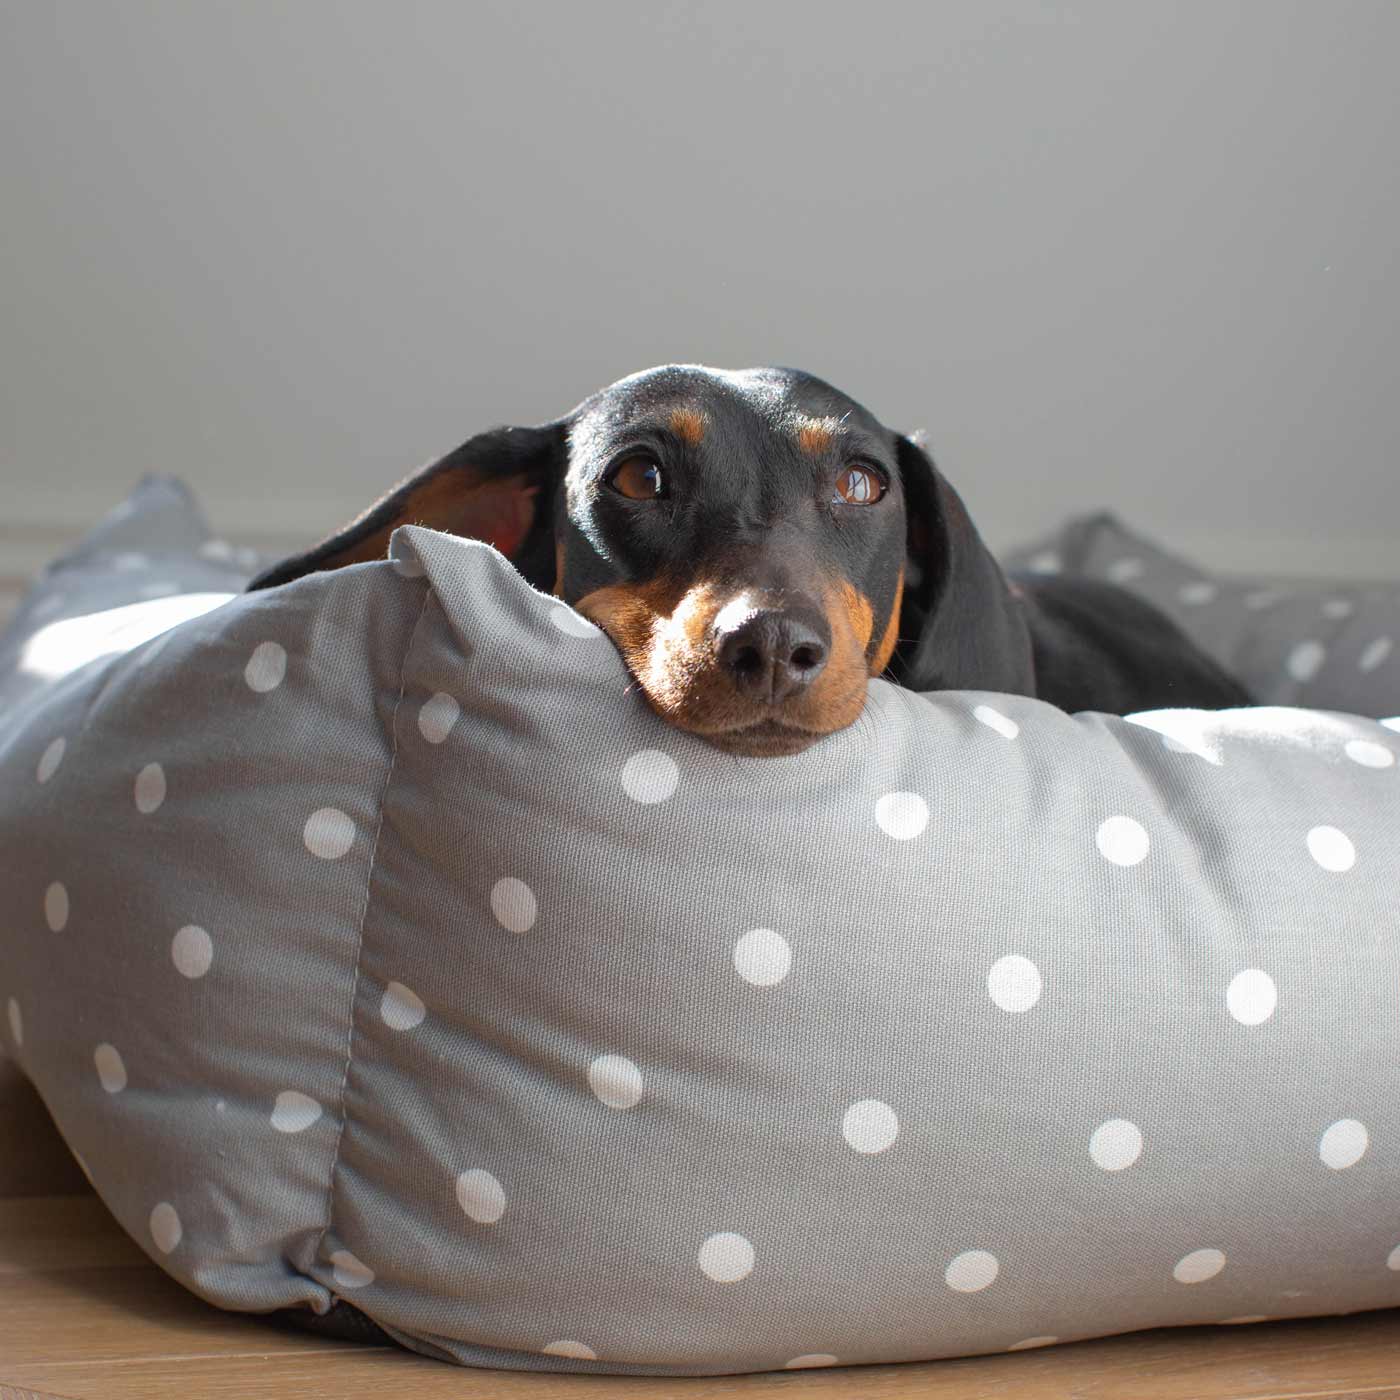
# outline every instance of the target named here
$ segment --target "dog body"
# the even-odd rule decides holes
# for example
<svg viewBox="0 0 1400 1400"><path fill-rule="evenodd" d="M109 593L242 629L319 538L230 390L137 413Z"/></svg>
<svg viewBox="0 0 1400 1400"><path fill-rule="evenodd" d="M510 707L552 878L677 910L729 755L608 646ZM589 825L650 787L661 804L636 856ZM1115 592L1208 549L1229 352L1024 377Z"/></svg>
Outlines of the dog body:
<svg viewBox="0 0 1400 1400"><path fill-rule="evenodd" d="M1160 708L1232 708L1256 703L1245 687L1216 661L1198 648L1171 619L1137 596L1115 585L1097 580L1040 576L1014 571L1008 576L1019 593L1032 642L1037 696L1069 712L1093 710L1119 715Z"/></svg>
<svg viewBox="0 0 1400 1400"><path fill-rule="evenodd" d="M535 427L497 428L418 471L343 531L261 575L250 587L271 587L313 571L383 558L392 529L409 522L488 541L505 553L533 586L562 598L608 633L649 702L662 716L727 751L748 755L793 754L860 715L869 678L882 675L913 690L973 689L1033 695L1065 709L1118 713L1172 706L1215 708L1252 703L1246 691L1156 609L1108 583L1003 573L984 545L960 500L923 448L820 379L791 369L718 370L696 365L669 365L630 376L589 397L563 418Z"/></svg>

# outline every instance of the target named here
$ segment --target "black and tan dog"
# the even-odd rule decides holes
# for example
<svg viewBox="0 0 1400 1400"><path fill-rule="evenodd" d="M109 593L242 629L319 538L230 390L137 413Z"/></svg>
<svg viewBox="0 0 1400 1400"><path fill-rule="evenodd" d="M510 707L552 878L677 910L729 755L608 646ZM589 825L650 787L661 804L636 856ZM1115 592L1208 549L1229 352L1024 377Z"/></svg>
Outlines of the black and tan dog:
<svg viewBox="0 0 1400 1400"><path fill-rule="evenodd" d="M537 588L561 598L606 631L656 712L724 750L746 755L788 755L853 722L862 710L869 678L880 675L913 690L973 689L1035 696L1068 711L1091 709L1119 714L1161 707L1221 708L1252 703L1247 691L1156 609L1108 583L1003 573L981 540L960 499L916 442L881 425L865 408L817 378L782 367L727 371L673 364L632 375L594 394L561 419L534 427L503 427L481 434L409 478L344 530L259 576L252 588L275 586L314 571L383 558L392 529L409 522L491 542Z"/></svg>

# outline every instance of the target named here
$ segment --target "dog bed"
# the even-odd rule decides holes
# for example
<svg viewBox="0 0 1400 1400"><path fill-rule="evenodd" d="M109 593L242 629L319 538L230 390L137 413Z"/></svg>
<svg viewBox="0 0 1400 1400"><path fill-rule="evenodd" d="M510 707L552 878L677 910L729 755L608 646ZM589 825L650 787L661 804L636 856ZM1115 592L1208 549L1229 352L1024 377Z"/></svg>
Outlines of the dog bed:
<svg viewBox="0 0 1400 1400"><path fill-rule="evenodd" d="M0 988L4 1036L107 1205L152 1258L189 1289L227 1309L356 1312L414 1350L462 1363L544 1371L695 1375L960 1356L1157 1326L1346 1312L1400 1303L1399 1015L1400 720L1293 707L1071 716L1028 698L966 691L917 696L876 680L857 724L794 758L746 759L720 753L651 715L604 635L558 601L536 593L489 547L409 526L394 534L391 559L234 597L252 562L208 537L182 488L154 479L39 582L0 644Z"/></svg>

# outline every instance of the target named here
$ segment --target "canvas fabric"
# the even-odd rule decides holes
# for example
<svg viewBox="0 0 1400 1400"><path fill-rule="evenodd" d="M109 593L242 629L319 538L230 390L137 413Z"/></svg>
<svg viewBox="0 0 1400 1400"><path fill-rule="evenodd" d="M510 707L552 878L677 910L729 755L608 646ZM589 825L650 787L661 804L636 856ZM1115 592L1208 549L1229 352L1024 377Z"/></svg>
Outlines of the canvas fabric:
<svg viewBox="0 0 1400 1400"><path fill-rule="evenodd" d="M1361 713L1308 707L1071 716L1030 698L978 692L911 693L874 680L857 724L788 759L737 758L664 724L646 707L607 637L558 600L537 593L490 547L411 526L395 532L391 558L240 595L250 559L216 548L179 484L156 478L40 581L0 643L0 1033L115 1217L160 1267L213 1304L253 1312L349 1303L410 1348L466 1364L547 1371L698 1375L963 1356L1152 1327L1345 1312L1400 1303L1400 1015L1400 702L1378 687Z"/></svg>

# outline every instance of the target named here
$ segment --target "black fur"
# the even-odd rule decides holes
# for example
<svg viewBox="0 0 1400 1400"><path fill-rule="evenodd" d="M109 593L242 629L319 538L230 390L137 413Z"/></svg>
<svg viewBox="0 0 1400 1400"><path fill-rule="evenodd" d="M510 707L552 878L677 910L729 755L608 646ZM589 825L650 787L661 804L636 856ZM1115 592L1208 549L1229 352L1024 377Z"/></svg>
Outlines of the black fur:
<svg viewBox="0 0 1400 1400"><path fill-rule="evenodd" d="M414 521L414 493L457 472L464 486L495 478L528 481L537 491L532 521L512 559L532 585L571 601L612 582L645 580L661 569L685 569L703 558L709 569L752 576L770 587L790 587L791 561L801 555L861 590L875 610L877 637L890 613L901 555L905 571L898 644L885 675L913 690L975 689L1033 695L1067 711L1094 710L1117 714L1163 707L1226 708L1254 703L1245 688L1157 609L1111 583L1019 573L1008 577L987 549L957 494L919 444L884 427L858 403L809 374L781 368L732 372L675 364L629 377L591 396L563 418L531 428L500 428L479 435L413 476L349 526L314 548L266 570L249 588L267 588L328 567L389 524ZM812 465L777 428L786 411L839 420L844 443L886 472L892 503L884 513L863 509L835 527L811 507ZM624 442L639 442L685 474L690 494L664 518L598 491L597 482ZM702 408L713 425L704 445L706 468L698 471L693 451L667 437L664 414L677 405ZM555 539L564 543L569 574L555 581Z"/></svg>

